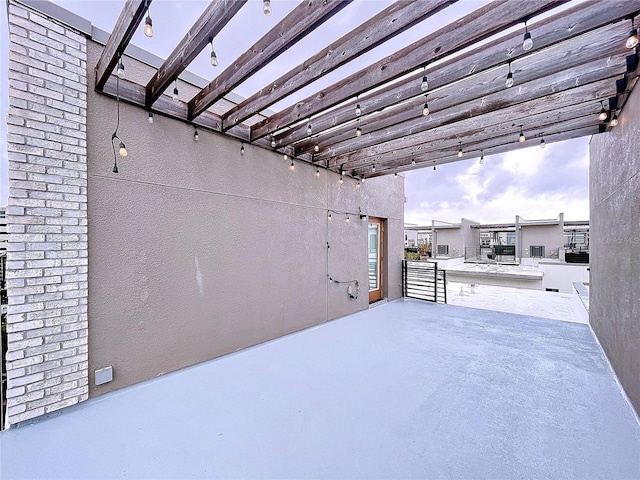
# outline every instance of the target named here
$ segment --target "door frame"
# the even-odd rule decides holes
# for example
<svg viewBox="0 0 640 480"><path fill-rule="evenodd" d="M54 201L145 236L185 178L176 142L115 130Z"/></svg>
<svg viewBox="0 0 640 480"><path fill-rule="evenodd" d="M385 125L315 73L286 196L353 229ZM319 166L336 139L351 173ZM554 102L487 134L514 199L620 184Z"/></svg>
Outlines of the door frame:
<svg viewBox="0 0 640 480"><path fill-rule="evenodd" d="M369 290L369 303L371 303L383 299L383 272L384 250L384 223L383 219L374 217L368 217L368 228L370 224L378 224L378 270L377 274L378 282L378 288L374 290ZM367 273L368 271L369 236L367 229Z"/></svg>

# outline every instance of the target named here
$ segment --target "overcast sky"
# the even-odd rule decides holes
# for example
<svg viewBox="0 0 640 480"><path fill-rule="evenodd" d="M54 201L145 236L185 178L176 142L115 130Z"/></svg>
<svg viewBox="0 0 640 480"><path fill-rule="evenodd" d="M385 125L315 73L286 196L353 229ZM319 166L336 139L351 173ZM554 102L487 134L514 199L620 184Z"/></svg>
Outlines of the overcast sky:
<svg viewBox="0 0 640 480"><path fill-rule="evenodd" d="M537 147L505 154L485 157L484 166L475 160L440 166L435 173L431 168L406 173L406 191L405 222L427 224L433 219L457 222L463 217L485 222L513 221L516 214L528 219L554 218L563 211L566 219L579 220L588 219L588 137L550 145L544 150ZM263 87L317 51L340 37L392 3L388 0L357 0L236 89L236 93L246 97ZM189 70L210 80L218 74L296 6L298 1L272 0L273 13L270 17L262 14L261 0L250 0L215 40L216 51L221 64L214 70L209 63L209 48L190 65ZM400 49L425 35L487 3L482 0L462 0L356 60L271 107L279 110ZM131 42L165 59L210 2L203 0L155 0L151 8L155 36L150 39L143 36L141 27ZM0 7L0 43L2 47L0 69L1 112L0 153L0 206L7 203L6 126L4 120L7 109L8 30L5 9ZM90 21L99 28L111 32L125 0L54 0L57 4Z"/></svg>

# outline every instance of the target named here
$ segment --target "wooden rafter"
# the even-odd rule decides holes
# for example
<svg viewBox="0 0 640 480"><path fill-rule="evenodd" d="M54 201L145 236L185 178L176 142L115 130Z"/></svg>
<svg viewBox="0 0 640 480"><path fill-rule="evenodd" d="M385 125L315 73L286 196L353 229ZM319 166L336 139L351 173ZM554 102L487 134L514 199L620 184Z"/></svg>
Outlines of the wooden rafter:
<svg viewBox="0 0 640 480"><path fill-rule="evenodd" d="M148 83L146 87L146 97L145 104L146 108L150 108L166 89L203 49L209 43L210 38L214 38L242 7L248 0L213 0Z"/></svg>
<svg viewBox="0 0 640 480"><path fill-rule="evenodd" d="M525 3L497 0L475 11L456 22L452 23L414 43L364 69L349 76L322 91L320 95L314 95L260 122L252 127L252 138L259 138L295 123L304 118L309 118L342 102L346 98L353 97L413 71L419 68L472 45L504 29L520 23L525 18L542 13L565 2L564 0L530 0Z"/></svg>
<svg viewBox="0 0 640 480"><path fill-rule="evenodd" d="M230 91L310 33L352 2L354 0L328 0L324 2L303 0L298 6L264 36L244 53L225 70L188 102L189 119L195 118Z"/></svg>
<svg viewBox="0 0 640 480"><path fill-rule="evenodd" d="M417 23L431 16L458 0L423 0L416 2L395 2L378 14L302 63L230 110L223 117L225 124L230 127L239 123L265 108L327 74L339 67L369 51L375 47L401 33Z"/></svg>
<svg viewBox="0 0 640 480"><path fill-rule="evenodd" d="M98 91L102 89L118 61L118 53L122 54L125 50L152 1L153 0L127 0L98 62L96 66L96 83L95 87Z"/></svg>
<svg viewBox="0 0 640 480"><path fill-rule="evenodd" d="M425 71L429 75L431 90L453 84L470 76L504 65L509 59L520 66L516 59L527 57L552 46L558 46L551 51L560 51L565 48L578 52L582 42L582 51L578 59L567 54L561 63L579 62L586 51L588 59L595 53L590 42L602 43L612 31L607 26L637 12L638 5L631 2L610 3L606 2L584 3L531 25L530 29L535 35L534 48L527 53L520 48L521 33L510 34L470 52L466 55L445 62ZM410 99L423 97L419 87L421 72L400 83L396 83L359 101L364 116ZM354 120L354 101L314 119L314 129L321 138L323 131ZM307 125L299 125L277 136L277 141L281 144L292 144L306 138L308 143L297 146L302 151L309 148L310 141L305 131ZM518 72L517 76L526 82L528 72ZM627 34L629 25L623 24L619 29ZM331 131L331 138L335 138L337 132ZM590 34L584 32L591 32L595 29L600 29ZM466 90L460 89L463 95ZM612 44L608 41L605 46ZM573 38L577 39L569 42Z"/></svg>

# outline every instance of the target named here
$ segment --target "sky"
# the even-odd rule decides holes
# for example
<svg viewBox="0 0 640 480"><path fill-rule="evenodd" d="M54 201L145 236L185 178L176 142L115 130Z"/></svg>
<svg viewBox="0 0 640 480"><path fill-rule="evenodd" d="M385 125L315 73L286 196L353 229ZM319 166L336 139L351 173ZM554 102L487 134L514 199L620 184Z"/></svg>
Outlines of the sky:
<svg viewBox="0 0 640 480"><path fill-rule="evenodd" d="M462 217L483 222L512 222L517 214L526 219L556 218L562 211L568 220L587 220L589 215L588 196L588 137L549 145L544 150L537 147L486 157L483 166L476 159L440 166L435 173L431 168L407 172L405 186L405 222L423 225L435 220L459 222ZM329 44L388 6L391 0L356 0L326 23L279 57L258 73L235 89L236 93L246 98L301 62L324 46ZM189 67L190 71L211 80L278 22L298 4L295 0L272 0L273 13L269 16L262 15L261 0L249 0L214 41L220 64L214 71L209 62L210 49L205 49ZM278 111L396 51L487 3L483 0L462 0L364 55L272 106L272 110ZM210 2L203 0L155 0L150 9L154 27L154 36L149 39L143 35L141 25L131 42L165 59ZM5 6L0 8L0 115L3 120L0 124L0 205L6 205L8 192L5 120L8 100L8 31ZM112 31L125 0L53 0L57 4L90 21L93 25L106 31Z"/></svg>

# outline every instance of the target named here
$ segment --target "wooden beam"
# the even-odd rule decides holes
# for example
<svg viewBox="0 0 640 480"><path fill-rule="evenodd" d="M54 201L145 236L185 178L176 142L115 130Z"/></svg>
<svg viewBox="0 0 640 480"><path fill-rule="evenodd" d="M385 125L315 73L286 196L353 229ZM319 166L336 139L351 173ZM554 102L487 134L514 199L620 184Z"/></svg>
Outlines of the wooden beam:
<svg viewBox="0 0 640 480"><path fill-rule="evenodd" d="M448 124L369 147L347 155L337 157L330 159L330 166L334 168L342 164L354 168L374 162L395 150L399 151L409 149L417 154L439 139L454 138L456 142L476 132L480 132L492 125L510 125L512 130L516 131L519 124L527 125L528 119L537 114L564 108L569 108L573 105L591 101L596 109L600 99L609 97L615 90L615 82L608 78L593 84L589 84L564 91L548 94L527 102L517 104L506 108L490 109L482 115L462 119L455 123Z"/></svg>
<svg viewBox="0 0 640 480"><path fill-rule="evenodd" d="M233 108L223 116L224 124L229 126L236 125L276 102L365 53L457 1L458 0L422 0L413 2L395 2L381 12L317 53L299 65Z"/></svg>
<svg viewBox="0 0 640 480"><path fill-rule="evenodd" d="M638 14L638 4L633 2L602 2L591 0L530 25L528 30L533 33L535 41L533 49L527 52L520 48L522 33L518 32L506 35L463 56L451 59L432 67L427 67L426 72L416 73L400 83L395 83L359 100L363 116L402 102L421 94L419 87L421 77L426 73L429 77L431 90L437 89L476 74L503 65L509 60L514 60L540 51L572 38L578 41L584 37L584 47L588 49L591 41L597 38L598 32L592 31L599 29L603 36L608 35L607 25ZM313 130L319 134L323 131L354 120L355 101L350 101L328 113L314 119ZM307 137L306 132L306 125L299 125L277 136L278 144L291 144ZM626 27L628 34L628 20L622 27ZM581 36L590 32L594 33L587 36ZM572 60L568 57L564 62Z"/></svg>
<svg viewBox="0 0 640 480"><path fill-rule="evenodd" d="M522 113L527 114L527 110L540 103L544 104L549 95L553 94L554 98L565 95L570 97L572 91L576 90L591 98L594 91L607 96L594 97L594 101L608 97L612 88L615 92L615 77L622 75L624 67L620 65L621 58L619 55L617 64L611 59L600 60L562 72L554 82L545 77L522 85L514 92L508 89L440 111L392 126L388 128L346 141L319 152L318 159L348 156L352 159L370 157L375 149L376 154L410 146L406 137L421 133L427 133L442 130L443 126L451 125L458 137L462 138L464 134L461 125L472 125L472 129L479 128L486 122L486 115L499 113L508 122L512 115ZM611 87L604 90L603 85ZM536 104L530 103L537 100Z"/></svg>
<svg viewBox="0 0 640 480"><path fill-rule="evenodd" d="M544 12L565 2L565 0L530 0L525 3L497 0L450 24L414 43L364 69L349 76L316 94L252 126L252 138L259 138L297 122L301 119L308 118L343 101L409 73L419 67L425 66L450 54L471 46L503 29L513 26L532 16Z"/></svg>
<svg viewBox="0 0 640 480"><path fill-rule="evenodd" d="M223 72L213 80L193 98L189 102L189 118L193 119L233 89L300 40L312 32L352 2L354 0L327 0L323 2L303 0L299 5L257 42L245 52Z"/></svg>
<svg viewBox="0 0 640 480"><path fill-rule="evenodd" d="M545 142L548 144L599 134L598 127L589 126L573 130L565 131L550 135L545 137ZM500 144L484 149L484 155L485 157L509 152L526 148L534 147L539 143L539 139L533 138L521 143L514 144L513 142ZM480 157L480 151L478 150L473 152L475 155L460 159L457 155L452 155L438 159L435 164L438 166L463 161L468 161L472 159ZM399 173L417 169L432 168L434 164L434 160L426 160L421 163L416 163L416 165L399 168L397 170ZM387 169L383 168L373 173L365 173L365 178L371 178L393 174L395 173L396 169L392 168ZM356 173L356 177L362 177L362 173Z"/></svg>
<svg viewBox="0 0 640 480"><path fill-rule="evenodd" d="M152 1L153 0L127 0L123 8L111 34L104 48L101 56L95 68L96 76L95 90L101 91L106 82L116 65L118 60L118 53L122 54L125 50Z"/></svg>
<svg viewBox="0 0 640 480"><path fill-rule="evenodd" d="M184 70L209 42L209 38L214 38L248 0L213 0L183 38L149 82L146 87L146 97L145 104L147 108L151 107L154 103L171 83Z"/></svg>
<svg viewBox="0 0 640 480"><path fill-rule="evenodd" d="M522 88L532 89L532 81L544 79L537 83L543 87L557 82L558 78L575 78L576 83L583 84L582 76L586 73L605 70L611 65L623 66L623 57L627 52L624 42L628 34L628 26L618 24L597 32L597 36L593 38L575 39L514 63L511 68L517 81L514 90L506 90L504 83L507 72L506 68L490 70L437 90L429 94L428 101L432 117L427 119L421 116L426 97L421 95L392 108L361 118L359 124L364 132L370 133L389 128L396 124L409 121L424 125L430 128L434 125L442 124L442 112L455 106L474 101L485 100L489 95L497 96L501 93L518 99ZM352 120L349 124L332 130L325 135L314 136L295 145L297 153L313 152L316 142L322 152L329 150L335 156L335 150L341 142L346 142L346 146L353 144L356 122Z"/></svg>

